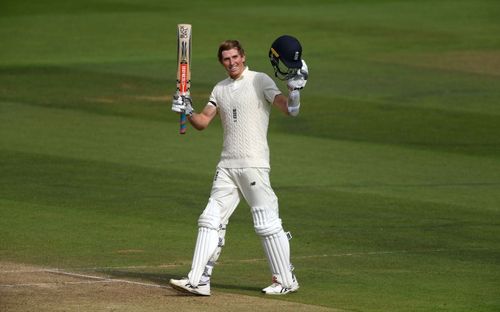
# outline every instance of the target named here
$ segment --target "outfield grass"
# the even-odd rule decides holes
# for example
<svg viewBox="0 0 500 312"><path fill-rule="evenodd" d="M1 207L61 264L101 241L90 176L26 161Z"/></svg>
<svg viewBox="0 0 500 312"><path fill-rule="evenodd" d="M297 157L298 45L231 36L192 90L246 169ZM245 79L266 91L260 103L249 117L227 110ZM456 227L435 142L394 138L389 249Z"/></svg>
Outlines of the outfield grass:
<svg viewBox="0 0 500 312"><path fill-rule="evenodd" d="M0 4L0 259L72 270L95 268L113 275L157 280L188 273L196 232L196 219L206 203L221 145L221 129L218 121L201 133L189 127L187 136L178 136L178 117L170 111L169 102L175 83L175 24L185 22L193 23L193 95L196 109L203 106L214 84L225 75L215 56L218 43L227 38L239 38L246 47L248 64L252 69L272 73L266 55L273 38L285 33L296 35L302 42L311 77L302 95L302 115L292 120L273 110L269 137L272 154L272 181L279 200L285 227L293 233L292 257L301 286L299 293L280 299L356 311L498 311L500 307L500 134L500 4L496 1L291 1L282 2L254 1L239 5L229 1L190 1L189 8L172 1L49 1L26 3L8 0ZM242 203L229 224L226 246L212 284L217 290L259 296L259 289L269 282L268 268L246 204Z"/></svg>

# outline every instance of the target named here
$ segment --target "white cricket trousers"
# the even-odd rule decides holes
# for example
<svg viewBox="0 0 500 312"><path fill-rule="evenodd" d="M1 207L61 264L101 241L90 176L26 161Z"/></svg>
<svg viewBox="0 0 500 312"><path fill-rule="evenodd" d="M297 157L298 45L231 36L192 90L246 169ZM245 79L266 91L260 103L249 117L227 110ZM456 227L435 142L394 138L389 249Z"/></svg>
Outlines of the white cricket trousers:
<svg viewBox="0 0 500 312"><path fill-rule="evenodd" d="M198 220L199 230L191 270L188 276L191 284L197 286L202 275L210 276L215 262L220 254L220 249L224 244L225 229L229 219L240 202L240 195L244 198L250 207L252 213L255 231L261 238L264 250L268 258L271 271L284 285L291 286L293 279L291 269L289 244L287 236L283 230L279 215L278 200L270 185L269 169L263 168L217 168L208 204Z"/></svg>
<svg viewBox="0 0 500 312"><path fill-rule="evenodd" d="M235 169L229 168L217 168L214 179L211 192L210 199L215 201L220 211L221 224L226 225L230 217L240 202L240 194L251 208L256 207L263 207L272 210L274 215L278 215L278 200L271 186L269 175L270 170L265 168L239 168Z"/></svg>

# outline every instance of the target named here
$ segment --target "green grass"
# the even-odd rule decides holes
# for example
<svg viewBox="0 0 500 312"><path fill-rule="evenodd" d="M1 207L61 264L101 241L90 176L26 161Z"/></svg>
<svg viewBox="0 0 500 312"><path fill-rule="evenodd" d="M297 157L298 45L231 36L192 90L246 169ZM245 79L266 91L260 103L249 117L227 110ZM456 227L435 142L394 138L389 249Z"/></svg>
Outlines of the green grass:
<svg viewBox="0 0 500 312"><path fill-rule="evenodd" d="M500 116L500 43L498 39L500 5L495 1L290 1L282 2L252 1L241 6L229 1L191 1L188 7L169 1L52 1L39 2L2 1L0 10L0 259L69 269L100 268L116 276L140 277L160 282L169 277L184 275L189 268L196 232L196 218L205 206L221 145L221 129L218 121L201 133L189 127L187 136L177 135L178 122L168 103L175 81L175 24L190 21L194 28L193 95L196 109L203 107L214 84L225 75L215 56L219 41L236 37L244 43L250 68L271 73L267 58L268 47L274 38L287 32L300 38L312 76L302 94L302 111L298 119L286 118L273 110L269 137L272 154L272 179L286 229L293 233L292 257L301 286L299 293L280 299L356 311L498 311L500 307ZM269 279L268 269L246 203L242 203L230 222L226 246L212 283L218 290L256 296ZM161 264L179 263L179 267L157 268ZM143 269L118 269L127 266L147 266Z"/></svg>

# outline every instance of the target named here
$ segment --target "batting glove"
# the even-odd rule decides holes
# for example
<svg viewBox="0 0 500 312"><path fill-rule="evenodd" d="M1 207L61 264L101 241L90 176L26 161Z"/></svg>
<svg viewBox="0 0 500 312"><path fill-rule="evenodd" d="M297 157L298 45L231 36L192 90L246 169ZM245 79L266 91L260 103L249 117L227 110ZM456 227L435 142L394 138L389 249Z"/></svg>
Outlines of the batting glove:
<svg viewBox="0 0 500 312"><path fill-rule="evenodd" d="M304 88L307 82L308 76L308 68L305 61L303 59L302 61L302 67L298 70L296 75L288 80L287 81L287 85L290 91L291 90L300 90Z"/></svg>
<svg viewBox="0 0 500 312"><path fill-rule="evenodd" d="M192 101L190 96L188 95L182 96L178 94L173 95L172 107L172 111L176 112L177 113L184 113L188 116L190 116L193 114L194 110L192 106Z"/></svg>

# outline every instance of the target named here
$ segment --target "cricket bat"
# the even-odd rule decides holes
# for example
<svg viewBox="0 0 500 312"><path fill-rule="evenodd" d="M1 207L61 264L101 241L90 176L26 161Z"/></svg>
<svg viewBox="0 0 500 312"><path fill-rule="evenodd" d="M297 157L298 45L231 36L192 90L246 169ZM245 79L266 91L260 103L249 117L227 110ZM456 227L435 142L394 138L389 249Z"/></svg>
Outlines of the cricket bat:
<svg viewBox="0 0 500 312"><path fill-rule="evenodd" d="M190 96L191 74L191 50L192 26L189 24L177 24L177 40L178 44L177 59L178 66L177 73L177 92L179 96ZM187 119L185 113L180 113L180 134L185 134L187 127Z"/></svg>

